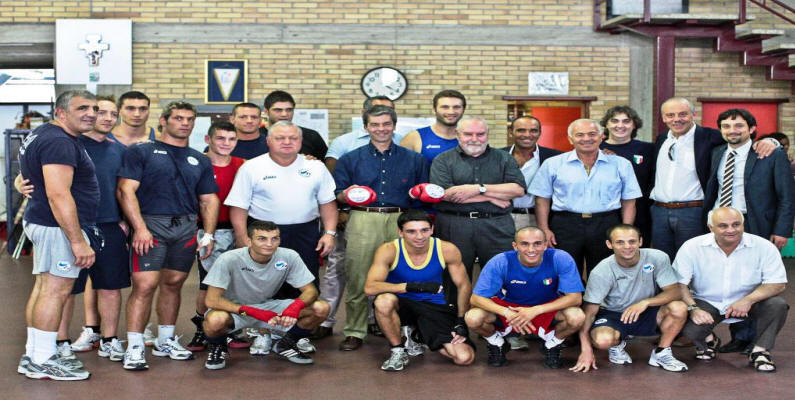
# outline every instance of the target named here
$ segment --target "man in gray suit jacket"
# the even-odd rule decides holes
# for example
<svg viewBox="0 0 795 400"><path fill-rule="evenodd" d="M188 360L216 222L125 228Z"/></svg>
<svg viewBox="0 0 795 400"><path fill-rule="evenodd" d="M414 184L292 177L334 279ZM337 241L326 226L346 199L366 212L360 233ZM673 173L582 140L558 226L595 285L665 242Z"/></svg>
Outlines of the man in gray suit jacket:
<svg viewBox="0 0 795 400"><path fill-rule="evenodd" d="M745 231L768 239L779 248L784 246L793 233L793 219L795 215L795 187L787 155L781 150L776 150L768 157L760 159L757 154L751 147L751 136L756 130L756 120L750 112L744 109L729 109L719 114L717 123L724 139L728 142L728 146L719 146L713 149L712 153L710 174L705 195L704 216L711 210L720 206L731 206L741 211L745 217L744 224ZM729 325L733 340L718 350L722 352L733 352L745 350L754 336L755 330L752 323L742 322Z"/></svg>

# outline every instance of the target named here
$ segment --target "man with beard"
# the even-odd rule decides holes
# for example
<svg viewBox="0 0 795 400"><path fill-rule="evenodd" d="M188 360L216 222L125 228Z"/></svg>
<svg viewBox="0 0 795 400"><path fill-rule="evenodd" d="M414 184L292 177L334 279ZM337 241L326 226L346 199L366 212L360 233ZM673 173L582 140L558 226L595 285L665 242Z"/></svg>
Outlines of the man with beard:
<svg viewBox="0 0 795 400"><path fill-rule="evenodd" d="M400 145L423 155L430 164L436 156L457 146L456 127L466 108L466 100L463 94L455 90L442 90L433 97L433 107L436 118L436 123L409 133L401 140Z"/></svg>

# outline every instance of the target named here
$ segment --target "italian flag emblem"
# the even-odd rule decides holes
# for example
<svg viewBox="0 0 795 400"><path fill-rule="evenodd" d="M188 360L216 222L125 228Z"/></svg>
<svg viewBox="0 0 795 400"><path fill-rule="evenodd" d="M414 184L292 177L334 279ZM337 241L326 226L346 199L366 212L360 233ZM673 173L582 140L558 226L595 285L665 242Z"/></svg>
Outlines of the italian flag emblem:
<svg viewBox="0 0 795 400"><path fill-rule="evenodd" d="M546 286L551 285L553 281L551 278L547 278L542 281L542 283Z"/></svg>
<svg viewBox="0 0 795 400"><path fill-rule="evenodd" d="M643 155L633 155L633 157L635 164L640 165L642 162L643 164Z"/></svg>

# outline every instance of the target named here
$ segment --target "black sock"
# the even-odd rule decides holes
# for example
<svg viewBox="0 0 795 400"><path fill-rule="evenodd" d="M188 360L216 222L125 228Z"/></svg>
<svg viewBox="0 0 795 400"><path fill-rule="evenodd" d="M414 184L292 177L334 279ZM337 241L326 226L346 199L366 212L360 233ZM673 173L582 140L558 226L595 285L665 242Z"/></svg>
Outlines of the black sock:
<svg viewBox="0 0 795 400"><path fill-rule="evenodd" d="M98 325L94 325L90 326L86 325L85 327L91 329L93 333L100 333L100 326Z"/></svg>
<svg viewBox="0 0 795 400"><path fill-rule="evenodd" d="M285 336L290 336L292 339L296 341L302 338L303 338L307 337L310 333L310 331L299 327L296 323L287 333Z"/></svg>
<svg viewBox="0 0 795 400"><path fill-rule="evenodd" d="M398 344L400 345L391 346L391 349L402 348L404 348L404 345L402 344Z"/></svg>
<svg viewBox="0 0 795 400"><path fill-rule="evenodd" d="M666 349L667 348L658 347L655 349L655 353L659 353Z"/></svg>
<svg viewBox="0 0 795 400"><path fill-rule="evenodd" d="M101 342L106 343L110 342L114 339L117 339L117 336L111 336L109 337L103 337L101 338Z"/></svg>
<svg viewBox="0 0 795 400"><path fill-rule="evenodd" d="M210 337L205 335L206 338L209 343L214 344L225 344L226 342L226 335L222 335L217 337Z"/></svg>
<svg viewBox="0 0 795 400"><path fill-rule="evenodd" d="M60 345L64 343L68 343L71 344L71 340L67 339L63 340L56 340L56 345Z"/></svg>
<svg viewBox="0 0 795 400"><path fill-rule="evenodd" d="M204 316L198 313L198 312L191 318L191 322L196 326L197 331L202 332L203 332L203 328Z"/></svg>

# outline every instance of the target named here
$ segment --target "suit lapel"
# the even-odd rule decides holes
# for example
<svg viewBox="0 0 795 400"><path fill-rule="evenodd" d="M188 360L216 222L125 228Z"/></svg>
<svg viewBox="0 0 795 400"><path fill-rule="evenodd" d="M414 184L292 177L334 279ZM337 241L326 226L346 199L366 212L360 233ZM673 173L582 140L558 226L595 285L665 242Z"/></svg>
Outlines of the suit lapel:
<svg viewBox="0 0 795 400"><path fill-rule="evenodd" d="M751 147L748 154L744 171L744 182L749 182L750 176L754 166L758 159L756 152Z"/></svg>

